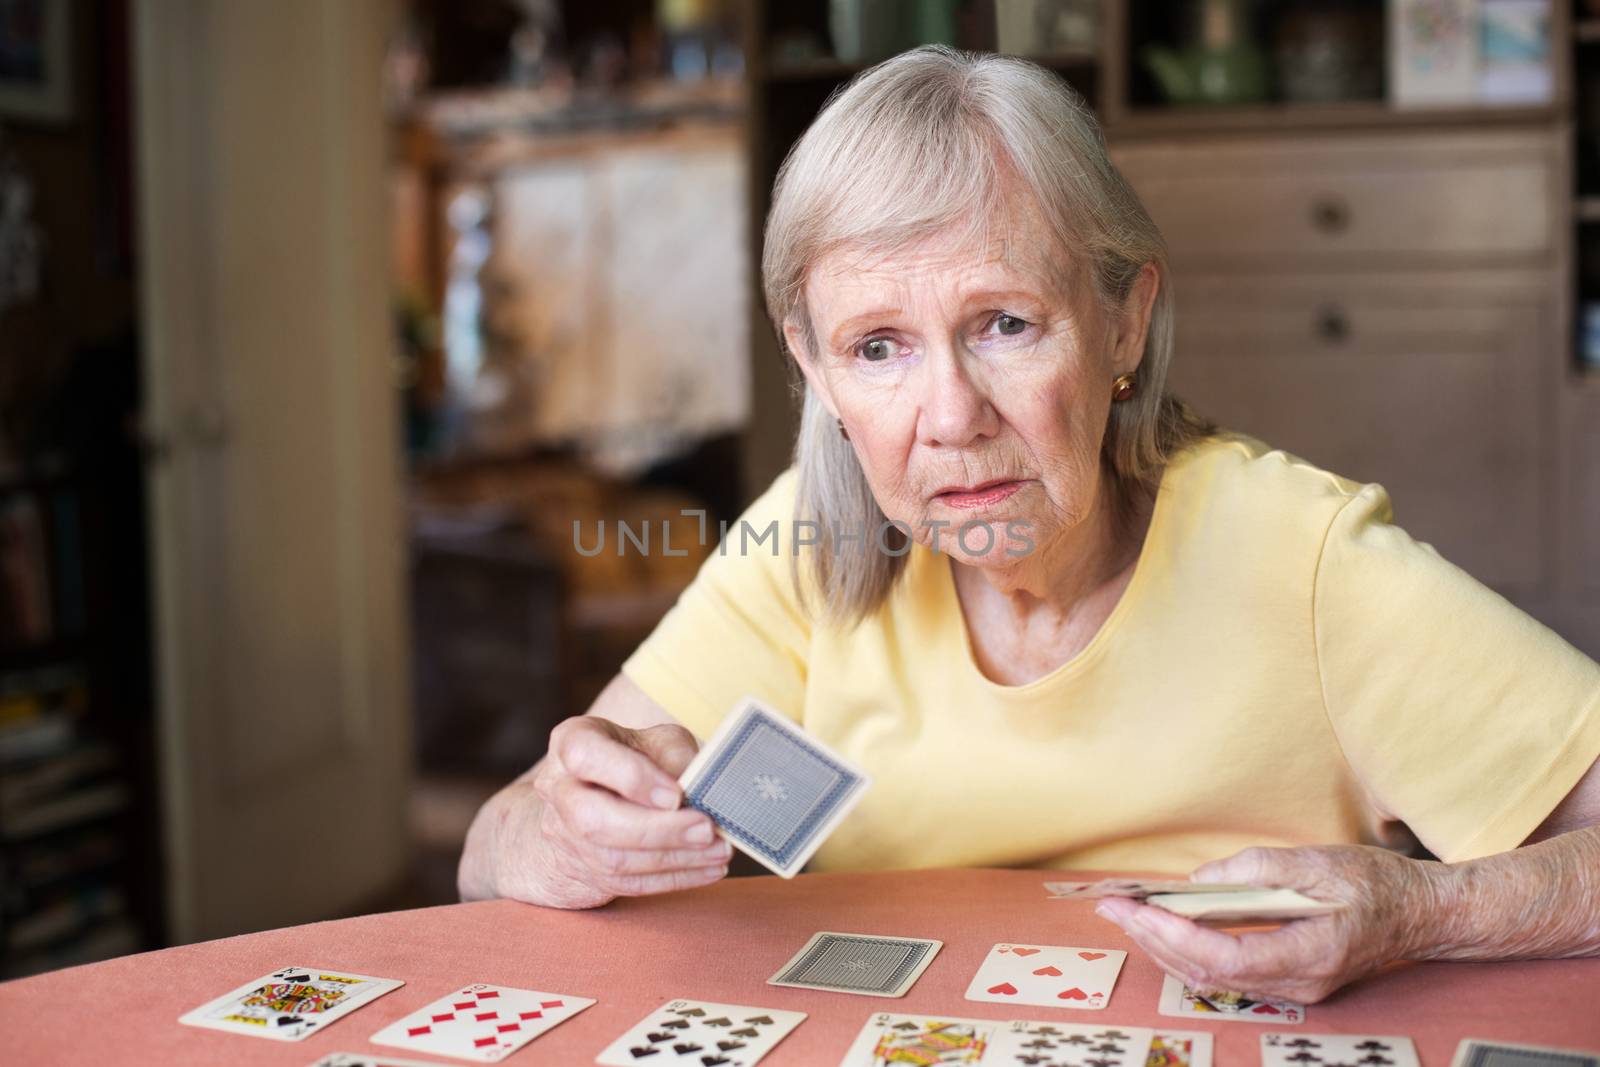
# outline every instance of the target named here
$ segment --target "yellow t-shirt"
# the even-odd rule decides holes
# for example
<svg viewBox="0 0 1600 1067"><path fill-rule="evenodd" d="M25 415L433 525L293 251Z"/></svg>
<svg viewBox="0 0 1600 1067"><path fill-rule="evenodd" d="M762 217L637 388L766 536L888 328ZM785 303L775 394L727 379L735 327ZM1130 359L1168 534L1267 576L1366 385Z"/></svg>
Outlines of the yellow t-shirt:
<svg viewBox="0 0 1600 1067"><path fill-rule="evenodd" d="M1600 666L1395 525L1384 488L1350 481L1240 434L1223 434L1196 444L1168 463L1132 581L1094 639L1068 662L1030 684L992 683L975 666L947 555L916 545L890 598L873 617L849 632L807 618L789 581L795 471L782 474L743 516L758 534L776 519L782 538L741 549L738 525L622 671L703 741L745 693L765 700L874 776L873 787L812 860L812 870L970 866L1111 868L1182 872L1250 845L1378 842L1401 820L1433 853L1451 862L1514 848L1543 821L1600 754Z"/></svg>

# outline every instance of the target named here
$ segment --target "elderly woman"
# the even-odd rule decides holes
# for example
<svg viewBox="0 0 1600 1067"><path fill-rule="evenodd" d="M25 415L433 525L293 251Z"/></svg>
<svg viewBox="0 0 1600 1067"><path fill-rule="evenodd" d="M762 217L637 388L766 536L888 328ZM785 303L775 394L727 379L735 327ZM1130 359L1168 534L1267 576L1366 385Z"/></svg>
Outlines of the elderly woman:
<svg viewBox="0 0 1600 1067"><path fill-rule="evenodd" d="M1311 1001L1395 958L1487 959L1600 954L1600 667L1392 524L1387 494L1203 421L1166 390L1175 314L1161 235L1107 156L1092 113L1053 75L1022 61L924 47L876 66L832 101L789 155L775 187L762 264L768 311L805 383L795 466L772 483L590 710L555 729L547 758L484 805L470 833L460 868L461 892L570 908L711 883L725 875L729 852L702 814L682 807L675 777L742 694L759 696L873 774L876 785L813 859L816 870L975 865L1189 872L1200 880L1288 886L1351 906L1269 932L1224 933L1124 899L1100 907L1168 971L1192 984ZM1439 861L1408 858L1395 847L1418 839Z"/></svg>

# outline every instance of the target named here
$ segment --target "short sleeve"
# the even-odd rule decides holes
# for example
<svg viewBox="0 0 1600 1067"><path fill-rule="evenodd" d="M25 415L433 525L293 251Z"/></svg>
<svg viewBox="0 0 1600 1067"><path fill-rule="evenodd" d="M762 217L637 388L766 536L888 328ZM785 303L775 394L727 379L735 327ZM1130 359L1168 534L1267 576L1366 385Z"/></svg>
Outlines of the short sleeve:
<svg viewBox="0 0 1600 1067"><path fill-rule="evenodd" d="M799 722L804 704L811 627L791 581L796 471L787 470L724 532L721 541L659 624L625 662L621 672L703 742L740 698L753 695Z"/></svg>
<svg viewBox="0 0 1600 1067"><path fill-rule="evenodd" d="M1600 666L1551 631L1393 524L1388 494L1370 483L1344 503L1327 530L1314 581L1313 621L1320 679L1329 720L1354 772L1385 817L1401 820L1439 858L1452 862L1513 849L1544 821L1600 755Z"/></svg>

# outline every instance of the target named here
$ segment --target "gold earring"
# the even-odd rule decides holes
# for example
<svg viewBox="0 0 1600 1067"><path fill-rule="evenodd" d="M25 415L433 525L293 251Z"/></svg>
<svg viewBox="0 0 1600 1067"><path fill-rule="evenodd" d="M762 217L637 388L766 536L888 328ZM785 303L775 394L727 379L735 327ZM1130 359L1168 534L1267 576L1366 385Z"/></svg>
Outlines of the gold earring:
<svg viewBox="0 0 1600 1067"><path fill-rule="evenodd" d="M848 432L845 428L842 422L842 419L836 419L837 427L842 438L848 441L849 437Z"/></svg>
<svg viewBox="0 0 1600 1067"><path fill-rule="evenodd" d="M1113 382L1113 400L1118 402L1130 399L1135 394L1137 381L1136 373L1131 372L1119 375Z"/></svg>

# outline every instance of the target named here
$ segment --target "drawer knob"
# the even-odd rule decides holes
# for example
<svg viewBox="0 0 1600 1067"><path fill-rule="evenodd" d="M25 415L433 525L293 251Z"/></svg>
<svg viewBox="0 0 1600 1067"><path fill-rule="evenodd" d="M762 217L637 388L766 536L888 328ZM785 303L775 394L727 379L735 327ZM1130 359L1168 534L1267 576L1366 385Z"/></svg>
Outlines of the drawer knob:
<svg viewBox="0 0 1600 1067"><path fill-rule="evenodd" d="M1335 196L1323 196L1314 201L1311 212L1313 224L1321 232L1331 234L1342 232L1348 228L1350 221L1350 211L1347 204L1341 199Z"/></svg>
<svg viewBox="0 0 1600 1067"><path fill-rule="evenodd" d="M1318 337L1325 342L1337 344L1347 340L1350 333L1350 326L1348 318L1343 309L1336 306L1329 306L1318 310L1315 331Z"/></svg>

